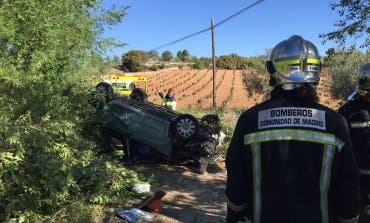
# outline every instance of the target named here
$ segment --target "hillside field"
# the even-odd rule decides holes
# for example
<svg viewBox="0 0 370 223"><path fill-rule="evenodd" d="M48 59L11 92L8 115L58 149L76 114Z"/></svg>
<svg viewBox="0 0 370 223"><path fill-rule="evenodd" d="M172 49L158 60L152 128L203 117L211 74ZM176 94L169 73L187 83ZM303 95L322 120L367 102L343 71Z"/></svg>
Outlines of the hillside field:
<svg viewBox="0 0 370 223"><path fill-rule="evenodd" d="M173 68L163 69L164 70L136 73L148 76L148 101L157 104L161 104L161 98L157 95L156 90L159 89L164 92L170 88L175 89L175 96L177 100L177 108L181 109L186 108L195 108L212 109L212 90L213 86L212 79L212 69L199 70L187 68L181 69ZM265 100L269 96L262 93L249 92L244 82L245 75L258 75L262 78L268 78L266 74L262 74L254 69L243 70L228 70L216 69L216 104L217 108L228 109L247 109ZM321 103L333 109L337 109L341 101L332 97L330 90L331 77L327 69L323 69L321 73L321 79L318 87L318 91Z"/></svg>

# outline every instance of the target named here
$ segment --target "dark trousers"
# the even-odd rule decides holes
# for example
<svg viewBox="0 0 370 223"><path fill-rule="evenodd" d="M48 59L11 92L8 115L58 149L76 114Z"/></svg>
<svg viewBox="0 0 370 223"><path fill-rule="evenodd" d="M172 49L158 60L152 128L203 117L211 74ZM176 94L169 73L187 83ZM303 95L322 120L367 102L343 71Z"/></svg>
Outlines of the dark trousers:
<svg viewBox="0 0 370 223"><path fill-rule="evenodd" d="M361 175L360 177L361 201L361 206L362 208L368 205L370 205L370 176Z"/></svg>
<svg viewBox="0 0 370 223"><path fill-rule="evenodd" d="M366 176L362 175L360 177L361 195L361 209L359 223L369 223L370 221L370 214L369 216L370 208L370 176Z"/></svg>

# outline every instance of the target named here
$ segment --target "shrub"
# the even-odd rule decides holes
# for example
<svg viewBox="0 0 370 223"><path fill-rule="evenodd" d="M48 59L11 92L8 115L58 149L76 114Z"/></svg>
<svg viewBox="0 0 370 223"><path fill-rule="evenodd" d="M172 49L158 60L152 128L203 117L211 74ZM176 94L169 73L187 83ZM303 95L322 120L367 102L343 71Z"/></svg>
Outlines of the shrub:
<svg viewBox="0 0 370 223"><path fill-rule="evenodd" d="M256 69L261 72L266 72L265 63L266 65L267 56L263 55L262 56L250 57L247 59L248 63L248 66Z"/></svg>
<svg viewBox="0 0 370 223"><path fill-rule="evenodd" d="M192 67L196 69L204 69L206 66L202 61L198 60L192 64Z"/></svg>
<svg viewBox="0 0 370 223"><path fill-rule="evenodd" d="M159 65L159 69L164 69L166 67L165 64L166 63L162 63Z"/></svg>
<svg viewBox="0 0 370 223"><path fill-rule="evenodd" d="M150 71L155 71L159 70L159 66L155 65L153 65L148 68Z"/></svg>
<svg viewBox="0 0 370 223"><path fill-rule="evenodd" d="M229 54L231 55L224 56L220 56L220 58L216 61L216 65L217 67L222 69L237 70L242 70L247 68L248 66L248 61L244 58L243 58L236 54Z"/></svg>
<svg viewBox="0 0 370 223"><path fill-rule="evenodd" d="M247 91L251 94L254 92L260 93L264 93L266 94L270 92L271 91L271 87L269 85L268 75L266 74L250 73L246 71L243 71L244 78L243 82L244 81Z"/></svg>
<svg viewBox="0 0 370 223"><path fill-rule="evenodd" d="M210 58L202 57L198 59L197 57L193 57L192 60L192 68L198 69L202 69L209 68L211 64L211 60Z"/></svg>
<svg viewBox="0 0 370 223"><path fill-rule="evenodd" d="M334 97L339 98L345 98L352 92L353 92L357 84L356 78L356 74L360 66L370 61L370 51L365 54L357 50L353 49L342 49L331 53L330 57L327 58L327 62L332 76L331 91Z"/></svg>

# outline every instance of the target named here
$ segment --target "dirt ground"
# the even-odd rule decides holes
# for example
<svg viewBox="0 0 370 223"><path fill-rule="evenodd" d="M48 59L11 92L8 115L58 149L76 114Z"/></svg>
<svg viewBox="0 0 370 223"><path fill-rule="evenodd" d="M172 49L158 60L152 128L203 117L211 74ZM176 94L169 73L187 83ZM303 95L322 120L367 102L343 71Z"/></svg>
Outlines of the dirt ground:
<svg viewBox="0 0 370 223"><path fill-rule="evenodd" d="M162 198L162 210L161 214L165 216L159 217L155 222L173 223L177 222L196 223L212 223L225 222L226 217L226 205L224 193L226 178L226 171L223 162L219 161L209 166L207 172L203 174L197 174L190 167L174 165L160 164L143 164L130 167L147 177L154 177L156 184L151 186L151 190L162 189L168 193Z"/></svg>

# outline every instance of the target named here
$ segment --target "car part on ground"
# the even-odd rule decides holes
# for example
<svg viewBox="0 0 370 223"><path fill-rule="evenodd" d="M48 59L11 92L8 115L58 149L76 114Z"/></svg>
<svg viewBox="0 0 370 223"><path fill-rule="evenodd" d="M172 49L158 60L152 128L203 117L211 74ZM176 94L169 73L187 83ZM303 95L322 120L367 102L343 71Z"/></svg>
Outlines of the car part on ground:
<svg viewBox="0 0 370 223"><path fill-rule="evenodd" d="M92 105L101 110L103 115L103 122L104 132L107 142L106 150L109 152L116 150L124 150L125 154L124 158L128 161L134 160L143 156L149 157L158 156L164 157L167 161L175 163L194 163L197 167L197 172L202 173L205 171L209 163L213 160L216 155L216 147L218 144L218 137L220 134L220 121L217 115L206 115L199 120L190 114L183 114L146 101L147 95L142 89L134 89L129 97L116 95L106 102L104 108L101 106L96 107L93 102ZM110 94L110 88L103 84L97 84L96 92ZM104 91L98 89L98 85L100 89L104 86Z"/></svg>

